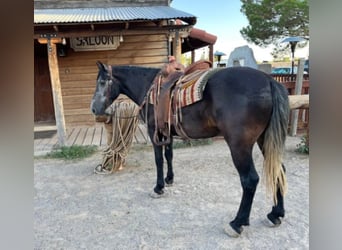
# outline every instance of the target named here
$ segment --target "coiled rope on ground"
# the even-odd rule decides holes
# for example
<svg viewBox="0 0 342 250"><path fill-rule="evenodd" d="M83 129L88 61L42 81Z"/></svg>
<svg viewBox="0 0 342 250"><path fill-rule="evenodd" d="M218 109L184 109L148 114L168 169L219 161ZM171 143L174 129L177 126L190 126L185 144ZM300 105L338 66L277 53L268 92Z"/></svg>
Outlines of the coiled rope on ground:
<svg viewBox="0 0 342 250"><path fill-rule="evenodd" d="M102 163L95 167L95 173L100 174L110 174L122 168L131 147L136 130L138 126L139 118L139 107L133 102L130 99L122 97L124 98L119 98L106 110L113 115L111 115L111 122L104 123L107 131L107 145L102 152L103 156Z"/></svg>

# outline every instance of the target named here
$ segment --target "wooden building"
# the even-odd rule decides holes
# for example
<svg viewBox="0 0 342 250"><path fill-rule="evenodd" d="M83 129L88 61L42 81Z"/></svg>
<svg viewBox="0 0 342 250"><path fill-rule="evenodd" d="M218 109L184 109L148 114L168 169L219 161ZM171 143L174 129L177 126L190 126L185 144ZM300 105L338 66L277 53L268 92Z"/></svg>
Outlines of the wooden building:
<svg viewBox="0 0 342 250"><path fill-rule="evenodd" d="M51 122L56 124L60 144L64 146L66 127L81 125L93 125L95 121L90 111L90 103L95 87L95 82L97 75L96 61L116 65L140 65L156 67L160 67L167 62L167 56L173 54L178 60L182 53L206 46L210 46L211 52L217 37L192 27L196 22L196 17L186 12L172 8L169 0L133 0L129 1L117 0L95 0L91 1L79 0L34 0L34 56L35 62L34 71L34 119L35 123L44 122Z"/></svg>

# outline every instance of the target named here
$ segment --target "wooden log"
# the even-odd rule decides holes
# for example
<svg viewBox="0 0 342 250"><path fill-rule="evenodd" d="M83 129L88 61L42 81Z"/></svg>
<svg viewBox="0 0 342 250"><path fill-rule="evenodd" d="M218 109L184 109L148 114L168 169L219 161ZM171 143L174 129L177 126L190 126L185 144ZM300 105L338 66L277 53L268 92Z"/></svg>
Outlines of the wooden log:
<svg viewBox="0 0 342 250"><path fill-rule="evenodd" d="M51 84L54 104L55 116L58 138L58 142L60 146L65 146L66 142L66 129L64 115L63 101L61 91L61 85L59 75L59 71L57 55L57 51L56 44L52 43L51 43L47 45L48 55L48 61L50 73Z"/></svg>
<svg viewBox="0 0 342 250"><path fill-rule="evenodd" d="M290 109L298 109L309 108L309 95L289 95L289 101Z"/></svg>
<svg viewBox="0 0 342 250"><path fill-rule="evenodd" d="M179 62L181 61L181 38L178 30L177 32L176 30L175 35L175 36L173 40L173 55L178 63Z"/></svg>
<svg viewBox="0 0 342 250"><path fill-rule="evenodd" d="M62 43L62 38L57 38L58 37L54 38L50 38L50 42L54 44L61 43ZM48 44L48 39L46 38L38 38L38 42L41 44Z"/></svg>
<svg viewBox="0 0 342 250"><path fill-rule="evenodd" d="M304 60L305 59L301 58L298 63L298 70L296 79L295 92L294 94L297 95L301 95L302 91L303 76L304 68ZM297 132L297 128L299 111L297 110L293 110L295 111L291 112L291 117L290 134L291 136L295 136Z"/></svg>

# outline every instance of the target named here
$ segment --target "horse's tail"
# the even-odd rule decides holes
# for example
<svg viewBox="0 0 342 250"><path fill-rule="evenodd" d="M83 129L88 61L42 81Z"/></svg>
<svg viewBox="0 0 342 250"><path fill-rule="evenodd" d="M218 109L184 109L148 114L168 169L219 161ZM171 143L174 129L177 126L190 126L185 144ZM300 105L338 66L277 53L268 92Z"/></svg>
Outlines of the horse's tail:
<svg viewBox="0 0 342 250"><path fill-rule="evenodd" d="M264 165L266 180L266 186L268 191L270 191L273 195L274 202L277 203L277 187L279 186L281 194L285 195L287 188L287 183L285 174L285 170L282 166L282 157L284 150L286 137L287 133L289 114L290 111L287 91L284 86L272 79L270 84L271 90L273 108L270 120L265 132L263 147L264 159Z"/></svg>

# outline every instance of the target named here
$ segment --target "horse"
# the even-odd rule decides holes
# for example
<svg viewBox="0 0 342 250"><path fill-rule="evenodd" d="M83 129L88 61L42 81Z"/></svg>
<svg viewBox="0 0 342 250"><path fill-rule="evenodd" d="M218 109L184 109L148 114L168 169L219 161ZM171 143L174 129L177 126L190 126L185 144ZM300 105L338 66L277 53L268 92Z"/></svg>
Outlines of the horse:
<svg viewBox="0 0 342 250"><path fill-rule="evenodd" d="M238 211L235 218L226 225L224 229L229 236L236 237L240 236L244 226L249 226L249 219L253 200L259 180L259 176L255 168L252 156L253 147L256 143L264 156L264 170L266 181L266 188L273 198L273 205L265 220L272 226L279 226L285 214L284 203L284 198L287 189L286 170L282 160L285 145L290 107L289 109L288 93L285 87L264 72L248 67L238 67L223 68L210 76L203 91L202 99L181 109L182 123L182 129L190 139L210 138L218 136L223 137L229 147L233 163L238 173L243 191ZM170 127L171 139L166 145L158 145L153 139L156 127L153 104L148 101L148 96L156 76L161 72L159 68L128 65L111 66L97 61L98 71L95 91L91 101L91 112L95 115L104 115L108 106L121 94L125 94L141 108L140 113L147 123L148 133L153 145L157 177L156 183L152 193L155 198L161 197L164 193L165 185L172 185L174 180L173 163L173 137L178 135L174 127ZM163 152L167 163L167 171L165 180L163 166L164 161ZM158 133L158 137L162 140L163 134Z"/></svg>

